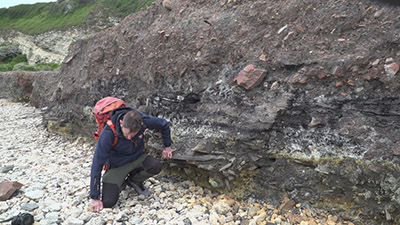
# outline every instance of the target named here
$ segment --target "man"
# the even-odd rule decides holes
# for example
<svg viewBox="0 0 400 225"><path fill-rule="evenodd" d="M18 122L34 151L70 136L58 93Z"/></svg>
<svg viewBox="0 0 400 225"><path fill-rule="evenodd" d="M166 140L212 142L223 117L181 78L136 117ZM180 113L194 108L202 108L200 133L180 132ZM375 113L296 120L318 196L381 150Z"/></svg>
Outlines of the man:
<svg viewBox="0 0 400 225"><path fill-rule="evenodd" d="M113 147L114 138L114 134L112 130L109 126L105 127L100 135L95 151L91 169L90 196L93 210L97 212L105 208L109 208L116 204L121 190L126 183L132 187L140 194L148 196L151 193L143 186L143 182L148 178L157 174L162 170L161 162L157 159L149 155L143 153L145 141L144 133L146 129L161 131L164 147L162 157L168 159L172 158L170 128L168 122L163 119L147 115L127 107L114 109L111 113L111 119L115 128L118 141ZM100 188L101 172L104 164L110 167L102 178L102 197L100 200Z"/></svg>

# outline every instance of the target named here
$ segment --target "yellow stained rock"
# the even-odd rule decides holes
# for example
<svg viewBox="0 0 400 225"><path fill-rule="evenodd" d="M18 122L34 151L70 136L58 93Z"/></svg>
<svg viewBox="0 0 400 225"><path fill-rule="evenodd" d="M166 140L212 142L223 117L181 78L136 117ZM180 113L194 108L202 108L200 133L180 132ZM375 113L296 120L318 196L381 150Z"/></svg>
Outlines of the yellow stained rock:
<svg viewBox="0 0 400 225"><path fill-rule="evenodd" d="M338 221L338 217L336 216L329 215L328 218L328 220L336 223Z"/></svg>
<svg viewBox="0 0 400 225"><path fill-rule="evenodd" d="M306 209L302 211L304 212L303 213L306 215L310 217L314 217L316 215L315 212L310 209Z"/></svg>
<svg viewBox="0 0 400 225"><path fill-rule="evenodd" d="M265 223L266 221L265 220L267 216L267 214L268 213L264 212L263 213L258 216L257 215L256 222L257 224L264 221Z"/></svg>
<svg viewBox="0 0 400 225"><path fill-rule="evenodd" d="M259 215L263 213L265 213L265 208L260 208L262 209L258 210L256 214Z"/></svg>
<svg viewBox="0 0 400 225"><path fill-rule="evenodd" d="M227 202L225 203L232 207L236 202L234 199L228 199L224 201Z"/></svg>
<svg viewBox="0 0 400 225"><path fill-rule="evenodd" d="M275 209L274 206L268 204L264 204L266 208L270 210L274 210Z"/></svg>
<svg viewBox="0 0 400 225"><path fill-rule="evenodd" d="M311 219L307 221L308 225L317 225L317 222L313 219Z"/></svg>
<svg viewBox="0 0 400 225"><path fill-rule="evenodd" d="M283 221L282 220L280 216L274 219L274 223L279 224Z"/></svg>

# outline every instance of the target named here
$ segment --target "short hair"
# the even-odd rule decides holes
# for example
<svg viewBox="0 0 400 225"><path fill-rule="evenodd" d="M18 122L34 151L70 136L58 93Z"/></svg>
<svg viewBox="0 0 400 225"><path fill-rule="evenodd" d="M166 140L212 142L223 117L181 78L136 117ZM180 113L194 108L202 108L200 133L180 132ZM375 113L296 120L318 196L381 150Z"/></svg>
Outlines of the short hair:
<svg viewBox="0 0 400 225"><path fill-rule="evenodd" d="M138 131L141 129L143 122L141 115L137 112L137 111L133 110L126 113L123 119L123 127L129 129L131 133L132 132Z"/></svg>

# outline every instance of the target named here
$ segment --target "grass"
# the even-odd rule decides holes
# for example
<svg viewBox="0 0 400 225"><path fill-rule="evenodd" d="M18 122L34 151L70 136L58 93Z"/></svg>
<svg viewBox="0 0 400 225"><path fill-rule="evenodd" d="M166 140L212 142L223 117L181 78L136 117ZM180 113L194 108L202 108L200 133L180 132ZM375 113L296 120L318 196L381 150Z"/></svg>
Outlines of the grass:
<svg viewBox="0 0 400 225"><path fill-rule="evenodd" d="M154 0L71 0L69 1L44 3L38 3L30 5L18 5L13 7L0 9L0 32L8 32L8 30L13 29L20 31L27 34L39 34L53 29L60 30L76 26L93 26L100 18L105 20L110 16L122 18L130 14L138 11L145 7L149 6Z"/></svg>
<svg viewBox="0 0 400 225"><path fill-rule="evenodd" d="M31 5L23 4L8 8L0 8L0 33L8 33L12 30L17 30L23 33L32 35L41 33L52 30L60 30L67 29L71 27L88 26L95 26L99 21L106 22L110 16L115 17L123 18L130 14L138 11L145 7L149 6L154 0L65 0L56 2L29 4ZM18 56L0 61L0 71L11 71L15 70L34 71L54 71L61 65L54 63L39 63L35 65L28 65L26 55L18 55Z"/></svg>
<svg viewBox="0 0 400 225"><path fill-rule="evenodd" d="M60 65L55 63L40 63L33 65L29 65L27 61L26 55L22 54L21 54L11 58L7 59L3 61L0 61L0 70L1 72L10 71L14 71L18 70L25 71L53 71L60 67Z"/></svg>

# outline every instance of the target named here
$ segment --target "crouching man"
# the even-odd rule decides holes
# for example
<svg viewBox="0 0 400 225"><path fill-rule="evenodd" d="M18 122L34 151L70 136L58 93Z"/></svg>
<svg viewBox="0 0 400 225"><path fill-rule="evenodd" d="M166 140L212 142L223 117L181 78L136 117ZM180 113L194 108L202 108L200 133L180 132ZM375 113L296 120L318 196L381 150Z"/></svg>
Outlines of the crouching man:
<svg viewBox="0 0 400 225"><path fill-rule="evenodd" d="M126 184L134 188L138 193L146 196L150 194L149 190L142 184L146 179L159 173L162 168L161 162L157 159L149 155L143 153L145 142L144 133L146 129L153 130L158 130L161 132L164 146L162 157L168 159L172 158L170 128L168 122L163 119L147 115L127 107L122 108L118 108L111 112L111 119L118 137L118 141L114 146L114 133L109 125L106 126L101 133L96 147L91 168L90 195L92 205L94 211L100 211L104 208L110 208L115 205L118 200L120 191ZM109 168L101 179L101 174L104 164ZM102 182L102 188L99 187ZM100 189L101 189L101 199L100 196Z"/></svg>

